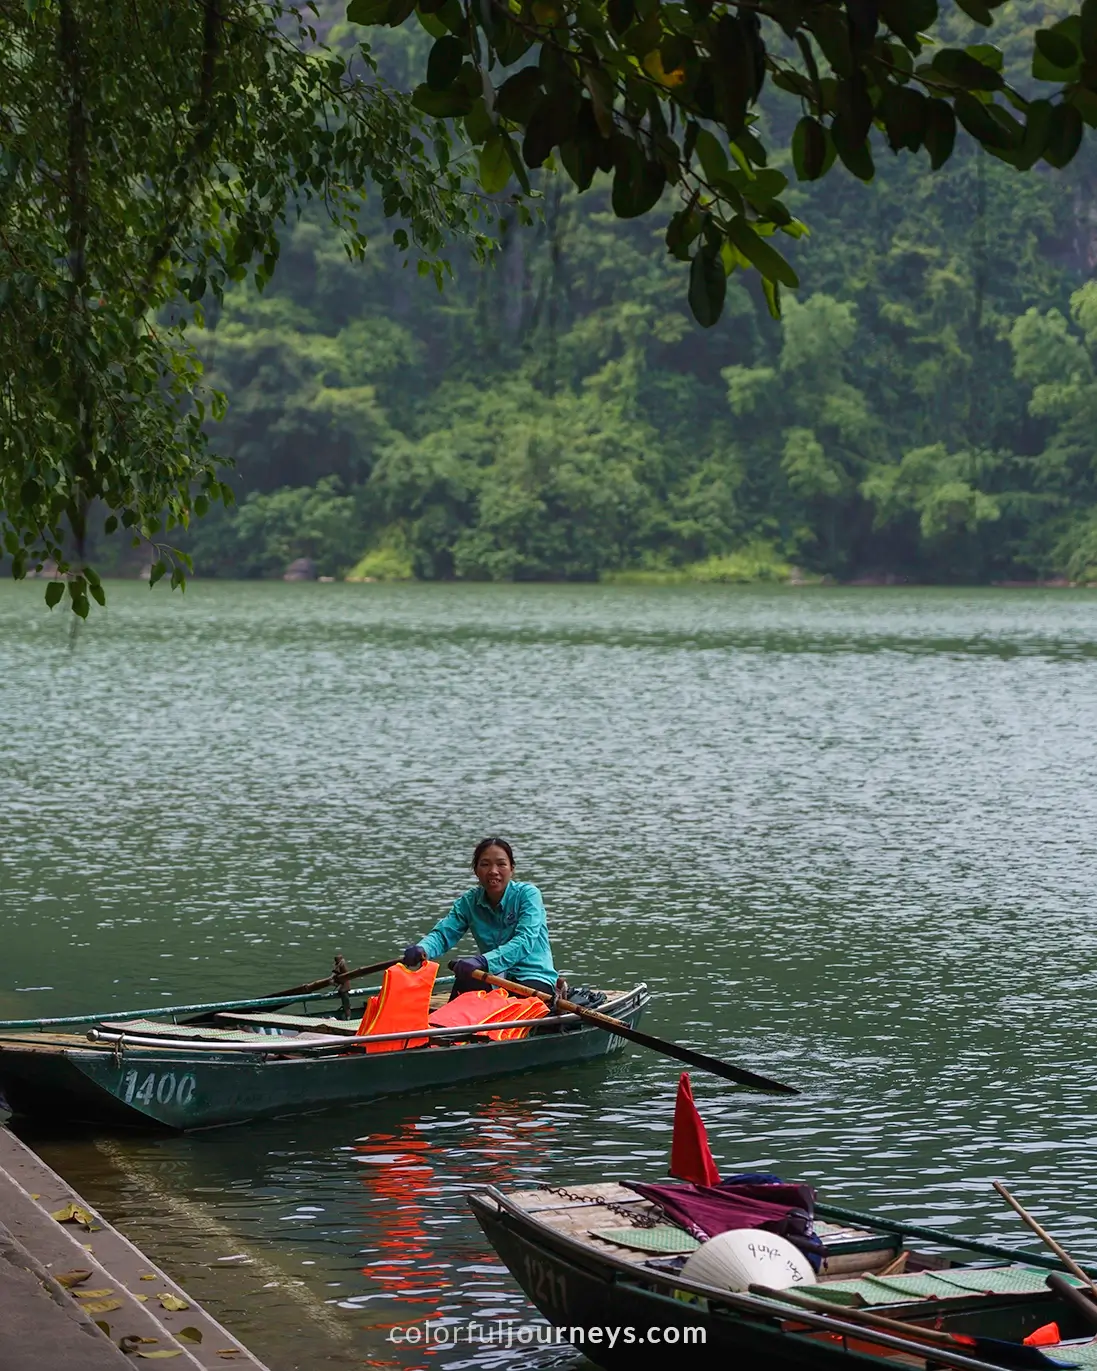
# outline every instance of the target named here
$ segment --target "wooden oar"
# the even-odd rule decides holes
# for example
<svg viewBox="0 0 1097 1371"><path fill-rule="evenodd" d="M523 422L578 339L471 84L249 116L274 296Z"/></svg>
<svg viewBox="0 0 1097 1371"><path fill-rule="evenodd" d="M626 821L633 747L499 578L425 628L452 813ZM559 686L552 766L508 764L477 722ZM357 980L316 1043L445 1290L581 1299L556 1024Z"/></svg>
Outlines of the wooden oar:
<svg viewBox="0 0 1097 1371"><path fill-rule="evenodd" d="M1010 1193L1001 1181L992 1181L993 1187L1027 1225L1059 1259L1066 1269L1083 1282L1090 1293L1097 1297L1097 1285L1092 1279L1021 1204Z"/></svg>
<svg viewBox="0 0 1097 1371"><path fill-rule="evenodd" d="M959 1353L970 1354L1004 1365L1015 1367L1046 1367L1064 1365L1048 1358L1039 1349L1019 1343L965 1334L954 1334L883 1316L867 1310L837 1305L832 1301L811 1297L798 1291L774 1289L752 1283L749 1287L750 1293L804 1308L817 1313L825 1313L845 1321L898 1334L912 1341L950 1348Z"/></svg>
<svg viewBox="0 0 1097 1371"><path fill-rule="evenodd" d="M800 1094L797 1089L672 1042L641 1032L618 1019L577 1005L563 998L555 997L555 1004L561 1012L575 1015L594 1026L650 1049L731 1081L763 1091L790 1094ZM481 971L474 971L474 977L517 996L536 997L548 1004L553 1004L553 996ZM450 969L455 968L456 962L450 962Z"/></svg>
<svg viewBox="0 0 1097 1371"><path fill-rule="evenodd" d="M335 984L337 980L342 983L355 979L385 971L400 962L403 958L397 957L348 971L330 975L325 978L279 991L260 998L271 999L299 995L303 996Z"/></svg>

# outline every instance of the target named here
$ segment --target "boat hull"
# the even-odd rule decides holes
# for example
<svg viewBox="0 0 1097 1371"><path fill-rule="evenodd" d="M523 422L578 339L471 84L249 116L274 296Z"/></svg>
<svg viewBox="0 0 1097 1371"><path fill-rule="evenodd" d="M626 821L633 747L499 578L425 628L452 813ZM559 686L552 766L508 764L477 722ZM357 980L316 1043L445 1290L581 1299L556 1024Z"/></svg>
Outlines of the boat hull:
<svg viewBox="0 0 1097 1371"><path fill-rule="evenodd" d="M829 1326L810 1332L790 1309L779 1314L746 1311L712 1293L711 1298L677 1284L673 1275L623 1263L526 1217L495 1190L471 1193L468 1202L490 1243L532 1303L555 1330L555 1341L569 1343L605 1371L666 1371L669 1357L686 1356L692 1365L760 1368L770 1371L850 1371L854 1367L893 1368L897 1365L954 1367L966 1371L997 1371L981 1358L934 1350L928 1358L890 1355L879 1343L868 1343L839 1322L842 1313L836 1310ZM1033 1326L1047 1316L1035 1315Z"/></svg>
<svg viewBox="0 0 1097 1371"><path fill-rule="evenodd" d="M558 1032L535 1033L524 1039L371 1053L358 1050L322 1057L282 1057L199 1050L187 1045L115 1050L104 1047L58 1045L58 1040L0 1039L0 1090L16 1116L97 1124L151 1126L184 1131L307 1112L394 1095L595 1060L622 1049L626 1040L586 1026ZM650 996L643 985L605 1007L629 1026L637 1023Z"/></svg>

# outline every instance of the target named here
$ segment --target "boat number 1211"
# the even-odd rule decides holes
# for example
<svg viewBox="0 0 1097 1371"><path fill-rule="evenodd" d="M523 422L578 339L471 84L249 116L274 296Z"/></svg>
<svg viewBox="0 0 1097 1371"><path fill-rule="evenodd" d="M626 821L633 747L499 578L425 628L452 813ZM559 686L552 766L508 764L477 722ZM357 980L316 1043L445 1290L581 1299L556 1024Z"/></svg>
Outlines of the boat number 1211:
<svg viewBox="0 0 1097 1371"><path fill-rule="evenodd" d="M189 1073L178 1077L173 1072L161 1073L150 1072L144 1075L135 1070L129 1070L123 1078L123 1099L126 1104L136 1103L148 1105L155 1101L163 1106L173 1102L184 1107L190 1103L196 1088L196 1079Z"/></svg>

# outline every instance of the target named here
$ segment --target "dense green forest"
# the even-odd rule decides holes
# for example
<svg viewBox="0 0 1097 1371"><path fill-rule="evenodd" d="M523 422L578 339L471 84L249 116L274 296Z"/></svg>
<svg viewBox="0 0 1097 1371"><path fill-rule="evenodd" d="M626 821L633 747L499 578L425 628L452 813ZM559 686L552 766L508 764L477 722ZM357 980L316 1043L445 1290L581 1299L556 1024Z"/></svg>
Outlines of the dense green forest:
<svg viewBox="0 0 1097 1371"><path fill-rule="evenodd" d="M599 186L579 197L562 176L543 175L537 223L525 229L504 199L497 205L495 262L485 269L455 254L445 288L403 266L378 208L375 241L364 262L352 262L321 218L305 216L289 231L275 276L263 294L241 288L208 317L199 345L211 384L227 393L228 411L213 439L231 460L238 504L196 523L190 545L199 575L280 576L291 559L309 556L322 574L506 579L585 578L632 573L724 579L788 575L788 567L841 579L889 575L922 581L1097 577L1097 279L1097 160L1087 147L1067 170L1019 173L966 143L936 175L923 157L893 157L881 143L876 182L865 186L839 170L784 197L813 235L792 248L804 286L775 323L751 283L731 286L723 320L704 331L688 316L683 264L668 255L654 217L618 222ZM385 77L406 88L419 79L429 38L411 27L382 33L377 53ZM1010 56L1057 5L1008 3L989 36ZM986 41L974 25L951 40Z"/></svg>

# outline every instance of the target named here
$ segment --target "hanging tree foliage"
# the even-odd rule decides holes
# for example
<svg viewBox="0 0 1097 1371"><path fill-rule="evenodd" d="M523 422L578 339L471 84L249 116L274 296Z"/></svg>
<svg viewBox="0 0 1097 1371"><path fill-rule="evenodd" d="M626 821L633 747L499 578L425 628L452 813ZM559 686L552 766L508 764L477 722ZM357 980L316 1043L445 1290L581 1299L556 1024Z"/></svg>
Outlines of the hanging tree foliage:
<svg viewBox="0 0 1097 1371"><path fill-rule="evenodd" d="M483 189L500 192L512 177L528 192L528 170L555 160L581 191L589 187L597 171L612 173L612 205L618 218L637 216L655 207L669 184L680 201L666 225L667 248L689 264L689 304L701 325L714 325L722 311L728 277L736 268L757 270L775 315L781 286L796 287L796 272L775 244L807 232L781 200L788 178L770 164L755 108L767 82L799 105L801 115L791 138L792 163L799 180L817 180L838 161L858 179L873 179L876 129L893 152L925 152L933 170L948 161L960 126L990 154L1025 172L1041 161L1062 168L1077 152L1085 125L1097 127L1097 0L1085 0L1080 12L1035 33L1031 70L1041 94L1027 97L1005 81L1001 52L990 42L951 48L926 35L941 17L938 0L418 0L349 0L347 18L361 24L401 25L414 13L436 40L412 103L427 114L461 122L478 155ZM954 0L954 6L978 25L991 26L1004 0Z"/></svg>
<svg viewBox="0 0 1097 1371"><path fill-rule="evenodd" d="M67 573L65 526L71 529L77 553L66 586L74 610L83 617L104 592L93 569L82 564L89 510L104 511L107 532L120 525L157 546L153 581L170 571L173 584L182 584L188 559L167 546L171 530L230 494L207 447L202 423L223 401L202 393L200 364L185 342L185 324L207 292L219 300L226 285L251 275L260 287L274 269L287 212L303 198L322 200L353 256L366 247L358 216L367 187L406 225L396 236L432 270L447 232L472 230L459 165L450 163L444 141L428 150L416 127L422 118L407 101L317 42L306 13L263 0L0 0L0 452L0 539L17 578L49 558ZM66 584L57 579L45 591L51 606L63 597Z"/></svg>
<svg viewBox="0 0 1097 1371"><path fill-rule="evenodd" d="M926 154L933 169L948 161L960 127L988 152L1020 170L1070 162L1088 125L1097 127L1097 0L1034 35L1031 91L1012 87L993 43L948 46L925 36L941 17L935 0L419 0L350 0L347 18L359 24L402 25L413 16L435 37L422 82L409 99L355 73L347 59L318 45L305 13L271 0L0 0L5 43L0 47L0 540L17 577L51 557L66 572L64 528L71 527L77 553L67 589L77 614L104 594L82 551L91 510L161 547L152 573L182 584L187 560L160 542L228 492L207 449L202 421L218 396L202 396L200 366L186 345L185 324L203 298L250 274L261 285L274 269L285 214L300 196L322 200L355 255L365 247L356 212L368 186L408 225L395 234L428 271L447 234L472 228L460 165L449 160L448 123L476 149L479 185L489 194L529 187L528 171L555 161L581 190L601 171L612 174L612 209L626 219L654 208L669 186L677 200L667 222L667 249L689 266L688 302L702 325L717 322L732 271L757 269L773 312L797 274L776 245L807 232L782 201L787 176L770 164L756 108L767 82L800 107L790 147L796 177L815 181L837 164L868 181L880 148ZM947 7L989 27L1002 0L955 0ZM46 590L52 604L65 593L58 581Z"/></svg>

